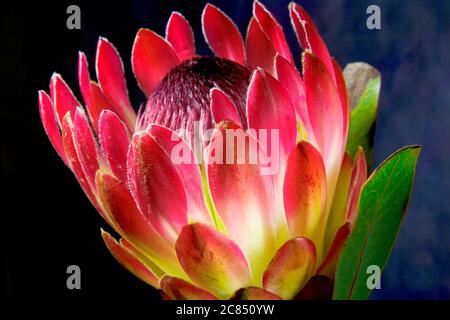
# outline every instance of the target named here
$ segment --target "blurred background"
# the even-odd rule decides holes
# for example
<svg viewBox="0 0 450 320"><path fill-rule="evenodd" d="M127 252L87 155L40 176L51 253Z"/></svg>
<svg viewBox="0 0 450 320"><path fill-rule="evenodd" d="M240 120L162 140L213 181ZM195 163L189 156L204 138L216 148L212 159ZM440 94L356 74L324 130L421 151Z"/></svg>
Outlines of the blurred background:
<svg viewBox="0 0 450 320"><path fill-rule="evenodd" d="M104 247L100 234L100 227L110 230L87 200L72 175L53 150L40 123L37 102L37 90L46 88L54 70L60 73L81 99L77 83L77 51L84 51L87 55L93 76L96 44L99 35L108 38L118 49L124 61L132 104L138 106L144 99L131 73L130 55L134 37L139 27L147 27L163 35L167 20L173 10L182 12L194 28L198 54L211 54L202 36L200 18L205 2L201 1L80 1L24 4L18 1L2 4L0 61L2 66L1 150L2 194L1 228L1 292L8 300L87 297L92 298L159 298L158 293L133 276L118 264ZM415 186L409 209L397 242L381 280L381 290L375 290L370 299L450 299L450 18L450 0L398 0L394 1L302 0L300 2L313 18L330 50L342 66L352 61L364 61L378 68L382 75L382 87L375 141L375 166L401 146L420 143L424 146L418 165ZM232 18L244 35L252 10L251 0L231 1L209 1L218 6ZM299 63L300 51L290 24L287 8L289 1L262 1L283 26L292 49ZM82 290L66 290L66 268L73 263L81 268ZM366 25L366 8L374 3L381 8L381 30L367 30ZM67 7L76 3L81 9L81 30L66 29Z"/></svg>

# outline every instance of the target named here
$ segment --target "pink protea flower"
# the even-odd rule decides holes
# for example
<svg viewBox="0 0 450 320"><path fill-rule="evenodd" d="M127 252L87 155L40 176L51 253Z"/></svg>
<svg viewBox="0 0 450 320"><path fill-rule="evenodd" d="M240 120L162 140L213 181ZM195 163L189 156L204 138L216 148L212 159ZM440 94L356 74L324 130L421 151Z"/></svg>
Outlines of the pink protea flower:
<svg viewBox="0 0 450 320"><path fill-rule="evenodd" d="M364 152L358 151L353 163L345 152L349 123L349 109L346 88L339 65L333 60L311 19L297 3L288 6L292 24L303 50L303 77L296 67L281 26L262 4L256 0L244 43L236 25L221 11L209 3L202 14L203 34L216 57L200 57L195 54L194 38L189 24L180 13L174 12L168 21L165 39L145 28L138 31L131 55L133 71L140 87L149 99L137 115L129 100L122 61L116 49L107 39L99 38L95 64L98 83L90 79L86 56L80 52L78 64L79 83L86 109L81 104L61 77L54 73L50 83L50 95L43 91L39 92L40 113L46 133L61 158L72 171L89 199L109 225L122 238L117 242L106 230L101 233L108 248L118 261L142 280L162 291L163 297L171 299L288 299L326 295L334 275L336 261L355 220L361 187L367 177ZM231 154L231 160L239 157L238 150L222 140L228 130L245 132L245 162L219 163ZM252 141L265 146L257 151L259 162L250 162ZM276 171L262 174L268 163L276 158ZM174 161L173 155L181 150L184 161ZM239 138L236 134L231 142L237 143Z"/></svg>

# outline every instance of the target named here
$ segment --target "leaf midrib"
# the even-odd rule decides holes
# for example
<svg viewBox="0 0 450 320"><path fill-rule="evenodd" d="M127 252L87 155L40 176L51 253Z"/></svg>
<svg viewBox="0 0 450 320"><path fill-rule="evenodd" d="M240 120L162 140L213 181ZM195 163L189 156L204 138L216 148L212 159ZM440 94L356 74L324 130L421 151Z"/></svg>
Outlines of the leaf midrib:
<svg viewBox="0 0 450 320"><path fill-rule="evenodd" d="M382 201L379 201L377 205L376 209L370 222L368 227L368 231L365 237L363 244L356 271L352 280L352 283L346 298L348 300L351 296L353 292L355 284L356 284L356 280L360 271L364 255L364 249L366 248L368 240L371 234L374 222L375 221L382 203ZM397 160L393 166L389 175L386 183L382 193L380 195L380 199L382 199L386 191L394 172L396 167L401 159L397 159Z"/></svg>

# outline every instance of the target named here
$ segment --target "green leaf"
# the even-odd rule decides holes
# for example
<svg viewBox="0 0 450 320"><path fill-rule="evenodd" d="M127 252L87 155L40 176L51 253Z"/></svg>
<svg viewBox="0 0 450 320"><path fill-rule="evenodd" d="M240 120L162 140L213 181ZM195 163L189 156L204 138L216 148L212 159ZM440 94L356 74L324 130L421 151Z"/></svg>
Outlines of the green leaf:
<svg viewBox="0 0 450 320"><path fill-rule="evenodd" d="M369 169L373 159L373 138L375 130L375 123L377 115L379 91L380 91L380 78L379 76L368 82L367 86L356 107L351 111L350 122L347 144L346 148L352 159L356 153L359 146L362 146L365 152Z"/></svg>
<svg viewBox="0 0 450 320"><path fill-rule="evenodd" d="M334 299L367 299L371 291L367 285L367 280L372 274L367 272L369 266L374 265L383 270L398 234L400 225L406 210L407 204L411 194L418 156L421 150L420 146L409 146L401 149L384 161L373 173L363 187L360 199L358 218L341 254L337 266L334 293Z"/></svg>

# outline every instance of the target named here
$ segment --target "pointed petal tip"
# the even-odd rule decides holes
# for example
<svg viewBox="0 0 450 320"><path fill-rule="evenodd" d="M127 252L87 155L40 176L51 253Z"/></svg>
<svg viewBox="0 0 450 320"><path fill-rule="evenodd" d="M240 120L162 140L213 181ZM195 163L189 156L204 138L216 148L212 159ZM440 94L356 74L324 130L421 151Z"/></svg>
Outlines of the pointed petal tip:
<svg viewBox="0 0 450 320"><path fill-rule="evenodd" d="M172 11L170 16L169 19L173 17L173 16L177 16L183 18L185 18L183 14L178 11Z"/></svg>
<svg viewBox="0 0 450 320"><path fill-rule="evenodd" d="M235 105L229 97L223 91L216 87L215 87L210 90L210 97L211 101L210 105L214 120L216 124L221 122L225 120L230 120L234 122L239 125L241 125L241 119Z"/></svg>
<svg viewBox="0 0 450 320"><path fill-rule="evenodd" d="M61 74L55 71L54 71L51 76L51 80L56 80L56 78L61 78Z"/></svg>
<svg viewBox="0 0 450 320"><path fill-rule="evenodd" d="M61 131L57 121L53 104L51 99L49 95L43 90L38 90L38 98L39 112L42 123L45 131L50 141L57 152L65 163L69 166L67 161L66 156L62 142Z"/></svg>
<svg viewBox="0 0 450 320"><path fill-rule="evenodd" d="M328 70L334 82L336 82L333 65L327 46L321 37L317 28L313 21L306 11L298 4L294 2L290 4L290 18L299 43L303 50L310 49L322 61Z"/></svg>
<svg viewBox="0 0 450 320"><path fill-rule="evenodd" d="M40 104L41 102L44 98L49 97L46 91L42 89L38 90L38 98Z"/></svg>
<svg viewBox="0 0 450 320"><path fill-rule="evenodd" d="M279 140L279 156L278 162L283 162L295 144L297 132L296 125L295 111L292 102L282 84L268 72L261 68L257 68L253 74L248 88L246 109L248 118L248 127L254 129L262 129L269 130L270 134L274 128Z"/></svg>
<svg viewBox="0 0 450 320"><path fill-rule="evenodd" d="M293 57L290 49L285 37L285 34L281 25L270 11L263 4L258 1L255 1L253 7L253 15L258 23L259 27L262 32L272 45L275 52L280 54L286 58L289 62L294 63ZM272 56L274 55L272 52Z"/></svg>
<svg viewBox="0 0 450 320"><path fill-rule="evenodd" d="M132 251L130 249L123 246L122 241L118 241L110 234L102 229L101 230L101 235L104 242L106 246L115 259L129 271L141 280L157 289L159 288L159 277Z"/></svg>
<svg viewBox="0 0 450 320"><path fill-rule="evenodd" d="M105 37L103 36L99 36L98 41L98 45L109 44L111 44L109 40Z"/></svg>
<svg viewBox="0 0 450 320"><path fill-rule="evenodd" d="M187 19L180 13L176 11L173 11L167 23L165 33L165 37L167 41L171 44L175 52L180 60L184 60L191 59L195 54L195 43L194 34L192 29Z"/></svg>
<svg viewBox="0 0 450 320"><path fill-rule="evenodd" d="M84 60L86 59L86 55L83 51L79 50L78 53L78 58L79 62L80 60Z"/></svg>
<svg viewBox="0 0 450 320"><path fill-rule="evenodd" d="M201 18L202 28L203 34L209 47L217 56L231 60L243 65L245 62L245 52L244 43L240 32L233 20L220 9L210 3L207 3L204 8Z"/></svg>
<svg viewBox="0 0 450 320"><path fill-rule="evenodd" d="M67 112L74 113L77 106L81 105L73 93L71 89L61 76L59 73L54 72L50 80L50 95L54 108L56 117L61 124L63 119Z"/></svg>
<svg viewBox="0 0 450 320"><path fill-rule="evenodd" d="M95 67L100 88L102 93L111 106L116 112L127 124L131 131L134 127L136 115L131 105L128 94L128 90L126 82L124 64L116 47L104 38L100 37L99 40L96 53Z"/></svg>
<svg viewBox="0 0 450 320"><path fill-rule="evenodd" d="M267 70L273 74L273 61L277 51L273 43L266 33L263 31L262 27L256 18L252 17L247 28L247 32L245 42L247 61L250 68L254 68L261 67Z"/></svg>
<svg viewBox="0 0 450 320"><path fill-rule="evenodd" d="M321 275L326 276L333 279L335 274L336 265L340 254L351 231L351 223L346 223L338 229L331 245L316 273L317 275Z"/></svg>
<svg viewBox="0 0 450 320"><path fill-rule="evenodd" d="M169 70L180 62L179 58L171 44L158 34L151 30L144 28L140 28L137 33L133 45L131 59L133 72L140 87L147 96L150 95L153 90L162 78L166 75Z"/></svg>
<svg viewBox="0 0 450 320"><path fill-rule="evenodd" d="M215 10L222 11L219 8L209 2L207 2L204 8L203 12L205 12L207 10Z"/></svg>

